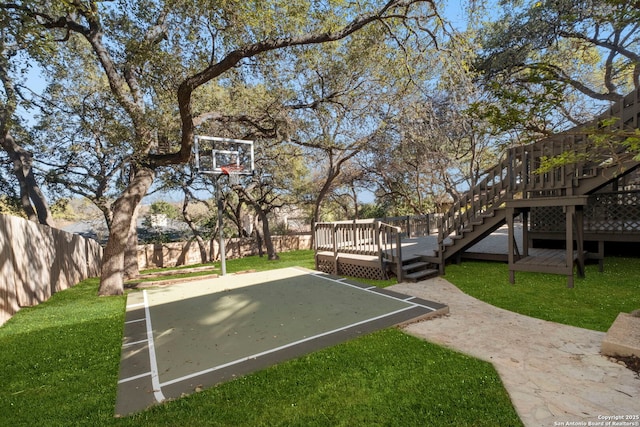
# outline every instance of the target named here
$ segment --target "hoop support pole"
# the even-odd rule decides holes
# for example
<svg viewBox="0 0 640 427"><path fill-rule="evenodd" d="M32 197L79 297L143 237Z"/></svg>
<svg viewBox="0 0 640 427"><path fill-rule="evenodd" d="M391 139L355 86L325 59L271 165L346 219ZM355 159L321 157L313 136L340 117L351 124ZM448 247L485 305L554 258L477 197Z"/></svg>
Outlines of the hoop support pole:
<svg viewBox="0 0 640 427"><path fill-rule="evenodd" d="M226 251L224 238L223 223L223 207L221 191L221 186L218 180L216 180L216 193L218 216L219 238L219 247L221 263L221 275L224 276L226 275Z"/></svg>

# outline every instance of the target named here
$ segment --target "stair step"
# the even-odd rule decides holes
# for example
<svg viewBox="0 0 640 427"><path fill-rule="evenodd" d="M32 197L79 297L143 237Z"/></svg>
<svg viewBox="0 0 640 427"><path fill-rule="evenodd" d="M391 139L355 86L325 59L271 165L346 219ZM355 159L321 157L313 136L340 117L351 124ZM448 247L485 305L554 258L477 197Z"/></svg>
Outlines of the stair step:
<svg viewBox="0 0 640 427"><path fill-rule="evenodd" d="M432 276L438 275L439 271L436 269L426 269L428 270L423 270L405 275L404 278L405 280L418 281L425 278Z"/></svg>
<svg viewBox="0 0 640 427"><path fill-rule="evenodd" d="M402 261L403 265L406 265L418 262L422 261L421 260L421 256L417 255L406 258L403 258Z"/></svg>
<svg viewBox="0 0 640 427"><path fill-rule="evenodd" d="M402 266L403 271L410 271L420 269L428 266L430 264L426 262L413 262L415 263L407 264Z"/></svg>

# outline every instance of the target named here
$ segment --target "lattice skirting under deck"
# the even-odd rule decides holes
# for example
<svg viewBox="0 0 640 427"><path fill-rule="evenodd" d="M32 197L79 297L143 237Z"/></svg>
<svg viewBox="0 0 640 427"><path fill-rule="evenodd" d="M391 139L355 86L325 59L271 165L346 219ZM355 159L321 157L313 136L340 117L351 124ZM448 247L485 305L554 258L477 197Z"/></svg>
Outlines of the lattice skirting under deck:
<svg viewBox="0 0 640 427"><path fill-rule="evenodd" d="M376 280L382 280L386 279L386 274L381 268L377 267L367 266L350 263L339 260L338 263L338 275ZM333 274L333 262L330 260L326 260L320 259L317 266L318 270L325 273Z"/></svg>
<svg viewBox="0 0 640 427"><path fill-rule="evenodd" d="M584 232L589 233L631 233L636 234L640 233L640 192L636 191L605 193L597 193L590 196L587 204L584 209ZM548 206L531 208L531 217L530 230L534 232L565 232L565 214L560 206Z"/></svg>

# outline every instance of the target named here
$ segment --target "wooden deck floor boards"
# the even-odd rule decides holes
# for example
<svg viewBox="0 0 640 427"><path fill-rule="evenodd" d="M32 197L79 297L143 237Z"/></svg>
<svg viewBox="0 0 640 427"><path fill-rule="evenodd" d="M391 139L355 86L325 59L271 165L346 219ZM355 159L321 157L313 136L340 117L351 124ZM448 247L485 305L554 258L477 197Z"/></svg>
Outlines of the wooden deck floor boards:
<svg viewBox="0 0 640 427"><path fill-rule="evenodd" d="M518 264L561 266L566 266L566 251L557 249L540 249L536 250L531 250L529 256L523 257L514 263Z"/></svg>

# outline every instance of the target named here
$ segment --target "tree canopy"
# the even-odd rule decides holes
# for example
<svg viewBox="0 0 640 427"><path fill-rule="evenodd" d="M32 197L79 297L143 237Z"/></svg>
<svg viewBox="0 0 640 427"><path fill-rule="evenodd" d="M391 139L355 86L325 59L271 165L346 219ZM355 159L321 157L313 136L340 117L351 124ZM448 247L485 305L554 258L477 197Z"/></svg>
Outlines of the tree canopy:
<svg viewBox="0 0 640 427"><path fill-rule="evenodd" d="M504 11L498 20L483 27L478 39L482 47L476 65L483 76L486 87L502 105L493 109L494 117L502 121L502 127L509 128L519 124L526 130L544 134L559 128L564 129L583 123L612 102L618 101L633 88L640 86L640 9L632 2L615 0L578 1L566 0L528 1L501 1Z"/></svg>

